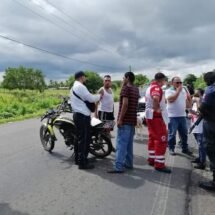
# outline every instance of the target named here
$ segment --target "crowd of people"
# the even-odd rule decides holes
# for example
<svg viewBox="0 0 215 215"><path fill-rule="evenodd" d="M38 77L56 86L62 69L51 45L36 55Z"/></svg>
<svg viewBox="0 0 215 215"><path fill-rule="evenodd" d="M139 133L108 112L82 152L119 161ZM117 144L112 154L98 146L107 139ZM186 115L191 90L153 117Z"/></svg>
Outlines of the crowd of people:
<svg viewBox="0 0 215 215"><path fill-rule="evenodd" d="M193 125L196 121L201 121L194 128L192 132L198 145L198 157L191 162L196 163L195 168L201 169L205 169L206 165L206 154L208 155L213 173L213 180L209 182L201 182L200 187L210 190L215 190L215 108L215 71L205 73L204 79L208 87L204 90L200 88L195 91L191 91L189 87L184 86L180 77L176 76L171 79L170 86L164 90L163 86L167 84L167 77L161 72L155 74L154 79L150 84L146 92L146 107L145 114L148 130L148 164L154 167L156 171L164 173L171 173L171 169L165 166L165 156L166 150L168 147L170 156L176 156L175 148L177 140L177 131L181 147L181 152L190 156L192 153L188 146L188 141L189 119ZM111 88L111 76L105 75L103 81L103 87L99 89L96 95L91 94L84 84L86 80L84 72L80 71L75 74L75 82L71 89L71 103L74 114L73 115L75 125L76 125L79 137L79 143L75 148L75 161L80 169L90 169L95 168L93 164L89 162L88 156L90 139L90 127L91 111L87 106L85 101L96 103L94 116L103 121L114 122L114 101L113 92ZM116 145L116 153L114 167L107 173L123 173L127 169L133 169L133 139L135 132L135 128L137 121L137 112L138 100L140 97L138 88L134 85L135 75L131 72L125 72L120 93L119 108L116 122L117 126ZM201 116L202 120L198 120Z"/></svg>

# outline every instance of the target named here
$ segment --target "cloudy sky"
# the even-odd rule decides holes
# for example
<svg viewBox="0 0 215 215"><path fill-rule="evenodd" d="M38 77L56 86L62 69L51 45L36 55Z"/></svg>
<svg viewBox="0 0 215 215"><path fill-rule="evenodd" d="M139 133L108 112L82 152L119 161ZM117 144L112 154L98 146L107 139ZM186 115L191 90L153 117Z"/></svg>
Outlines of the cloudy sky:
<svg viewBox="0 0 215 215"><path fill-rule="evenodd" d="M164 71L168 76L179 75L183 77L190 72L197 75L215 68L215 0L209 0L120 0L1 0L0 9L0 81L6 67L16 67L20 65L41 69L44 73L47 79L58 80L64 80L79 70L90 70L95 71L102 75L107 73L112 75L114 79L121 79L124 72L128 71L129 65L136 74L140 73L152 77L159 70ZM31 45L37 50L31 48L22 44ZM42 52L37 49L42 49L50 53ZM17 41L7 40L6 38Z"/></svg>

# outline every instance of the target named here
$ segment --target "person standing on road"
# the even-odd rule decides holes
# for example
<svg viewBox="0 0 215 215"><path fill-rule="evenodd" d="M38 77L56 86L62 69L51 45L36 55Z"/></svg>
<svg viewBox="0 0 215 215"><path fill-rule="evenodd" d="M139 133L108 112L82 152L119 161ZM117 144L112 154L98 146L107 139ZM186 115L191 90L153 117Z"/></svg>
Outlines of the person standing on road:
<svg viewBox="0 0 215 215"><path fill-rule="evenodd" d="M123 85L120 93L119 110L118 114L117 123L118 131L117 129L116 148L116 154L115 165L113 170L108 171L108 173L123 173L125 168L133 169L133 139L135 131L135 127L137 122L137 108L139 96L139 92L138 88L133 85L134 84L135 76L132 72L127 72L124 76L123 81Z"/></svg>
<svg viewBox="0 0 215 215"><path fill-rule="evenodd" d="M205 169L206 165L206 152L205 147L203 143L203 121L201 121L197 126L196 125L192 131L193 134L197 144L199 153L198 152L198 157L191 162L197 164L193 167L199 169ZM204 91L204 90L200 88L198 89L197 89L192 99L193 103L192 110L191 109L189 115L191 115L191 123L194 124L198 118L199 116L199 108L202 102Z"/></svg>
<svg viewBox="0 0 215 215"><path fill-rule="evenodd" d="M75 145L75 161L78 166L79 164L79 169L90 169L94 168L94 165L90 164L89 163L87 159L88 154L89 150L89 145L91 141L90 131L91 113L91 112L86 105L84 101L86 101L94 103L98 101L102 98L103 92L100 92L102 93L96 95L92 95L88 90L84 84L86 81L86 77L84 73L85 72L80 71L80 72L75 73L75 81L72 88L70 92L72 109L74 113L73 116L74 122L77 129L79 142Z"/></svg>
<svg viewBox="0 0 215 215"><path fill-rule="evenodd" d="M165 154L167 146L167 130L168 118L166 109L165 98L161 87L165 84L166 80L166 76L162 73L158 72L160 73L155 74L154 81L151 83L146 92L146 111L145 115L147 123L149 136L148 141L148 150L149 154L148 161L149 165L153 166L158 171L166 173L171 173L171 170L165 166Z"/></svg>
<svg viewBox="0 0 215 215"><path fill-rule="evenodd" d="M114 101L113 92L111 88L111 76L109 75L105 75L103 81L103 87L101 87L98 91L98 93L104 92L104 94L101 100L97 103L95 113L95 117L100 119L102 121L108 122L110 126L110 128L113 128L114 122Z"/></svg>
<svg viewBox="0 0 215 215"><path fill-rule="evenodd" d="M165 97L167 101L167 106L168 116L170 120L168 127L168 144L170 155L175 155L176 131L178 130L181 142L182 149L182 153L184 153L189 155L193 154L189 151L187 142L188 138L188 130L186 114L186 108L191 108L192 104L192 99L188 91L185 87L183 87L181 79L178 77L174 77L172 80L172 87L166 90L165 95Z"/></svg>
<svg viewBox="0 0 215 215"><path fill-rule="evenodd" d="M215 191L215 110L215 71L211 71L213 72L209 72L204 75L204 80L208 86L203 97L202 103L199 109L202 117L203 117L203 136L204 136L203 140L206 147L206 152L210 161L210 166L213 173L213 180L208 182L200 182L199 185L202 188L211 191Z"/></svg>

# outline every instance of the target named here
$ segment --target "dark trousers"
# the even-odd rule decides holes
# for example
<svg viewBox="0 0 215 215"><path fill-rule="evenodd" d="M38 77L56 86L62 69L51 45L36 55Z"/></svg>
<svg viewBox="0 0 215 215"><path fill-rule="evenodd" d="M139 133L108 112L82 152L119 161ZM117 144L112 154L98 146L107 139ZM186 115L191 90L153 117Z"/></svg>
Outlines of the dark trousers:
<svg viewBox="0 0 215 215"><path fill-rule="evenodd" d="M87 162L87 157L89 152L89 148L91 140L90 129L90 123L91 119L90 116L86 116L80 113L75 113L73 114L73 118L77 131L78 138L78 142L79 143L75 144L75 150L74 148L75 154L75 159L77 163L78 161L80 165L85 165Z"/></svg>
<svg viewBox="0 0 215 215"><path fill-rule="evenodd" d="M211 170L215 173L215 122L211 121L208 121L204 120L203 123L203 142L206 148L206 152L210 161Z"/></svg>

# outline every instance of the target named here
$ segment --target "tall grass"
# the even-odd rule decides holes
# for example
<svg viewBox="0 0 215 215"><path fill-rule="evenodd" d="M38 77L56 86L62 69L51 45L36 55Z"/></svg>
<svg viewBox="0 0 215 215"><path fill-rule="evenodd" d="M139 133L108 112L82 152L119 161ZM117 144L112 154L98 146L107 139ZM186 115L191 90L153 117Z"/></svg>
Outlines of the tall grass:
<svg viewBox="0 0 215 215"><path fill-rule="evenodd" d="M0 89L0 123L22 119L29 118L41 115L43 112L49 108L54 108L58 104L59 104L61 100L60 95L69 95L69 90L47 90L42 93L38 92L39 91L28 90L22 91L24 90L10 90Z"/></svg>
<svg viewBox="0 0 215 215"><path fill-rule="evenodd" d="M50 108L55 108L61 101L61 97L59 96L69 96L69 90L46 90L42 93L39 92L34 90L12 90L0 89L0 123L25 119L34 117L42 115L46 110ZM114 90L114 100L115 102L119 100L119 98L120 88L118 88Z"/></svg>

